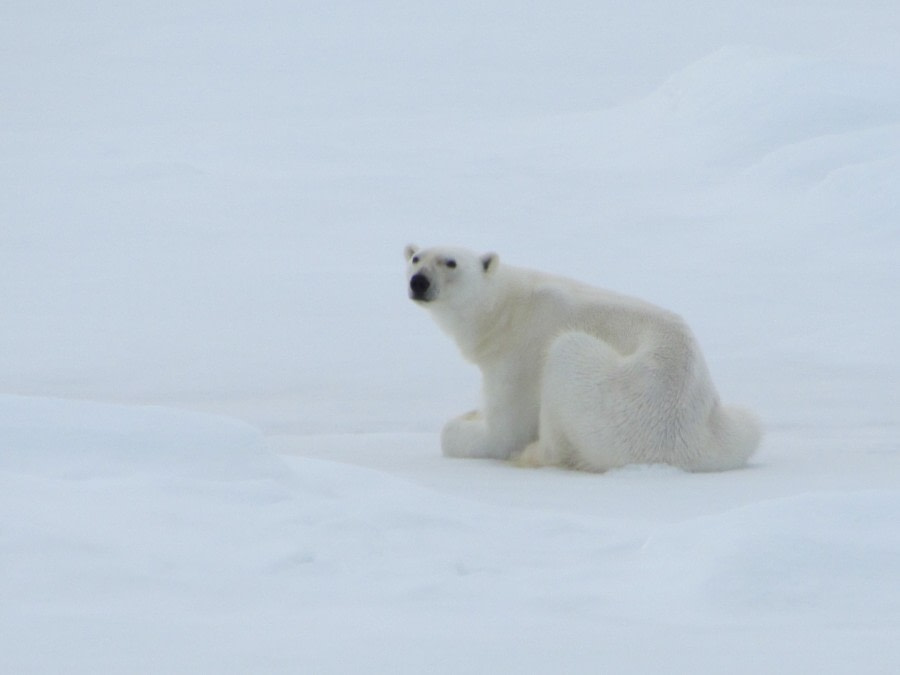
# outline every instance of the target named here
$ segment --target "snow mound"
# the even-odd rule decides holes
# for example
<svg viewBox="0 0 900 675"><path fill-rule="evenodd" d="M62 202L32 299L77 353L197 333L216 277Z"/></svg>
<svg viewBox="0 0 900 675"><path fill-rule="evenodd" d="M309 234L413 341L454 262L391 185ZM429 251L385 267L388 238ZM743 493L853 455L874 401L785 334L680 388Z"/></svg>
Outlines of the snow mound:
<svg viewBox="0 0 900 675"><path fill-rule="evenodd" d="M900 564L900 491L863 491L846 493L814 493L766 501L717 515L694 519L666 529L652 536L642 549L642 563L655 601L672 608L699 607L746 621L748 616L763 615L794 621L801 615L839 623L864 619L876 626L889 619L895 621L900 611L900 597L891 590Z"/></svg>
<svg viewBox="0 0 900 675"><path fill-rule="evenodd" d="M267 564L270 548L264 545L273 520L271 505L285 501L291 474L281 460L267 450L261 434L245 424L223 418L159 408L139 408L81 402L2 396L0 400L0 510L3 514L0 563L4 571L2 586L8 610L50 605L81 607L102 606L121 592L123 600L151 584L164 593L180 579L204 587L212 579Z"/></svg>
<svg viewBox="0 0 900 675"><path fill-rule="evenodd" d="M215 480L272 478L286 475L285 468L272 452L267 451L262 433L243 422L219 416L199 414L159 407L133 407L78 401L0 395L0 470L17 471L69 478L95 478L126 474L130 476L148 475Z"/></svg>
<svg viewBox="0 0 900 675"><path fill-rule="evenodd" d="M686 124L700 128L728 128L729 132L741 134L733 142L745 135L762 145L783 145L804 137L838 133L896 122L900 113L900 97L890 83L895 82L899 73L883 65L834 61L821 58L797 56L754 47L730 46L713 52L670 77L657 93L657 102L666 101L665 108Z"/></svg>

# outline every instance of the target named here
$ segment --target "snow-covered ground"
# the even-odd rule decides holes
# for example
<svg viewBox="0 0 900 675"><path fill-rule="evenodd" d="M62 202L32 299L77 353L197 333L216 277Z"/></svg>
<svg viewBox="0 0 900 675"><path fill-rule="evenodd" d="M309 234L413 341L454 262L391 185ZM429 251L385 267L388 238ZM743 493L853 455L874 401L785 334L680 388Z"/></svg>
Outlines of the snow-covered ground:
<svg viewBox="0 0 900 675"><path fill-rule="evenodd" d="M0 510L0 673L569 672L896 673L900 666L900 14L890 3L768 2L362 3L4 3L0 8ZM440 458L437 434L443 420L476 404L479 376L403 291L401 250L407 242L462 244L641 297L682 313L694 328L724 399L756 409L767 422L764 445L748 470L695 476L663 467L635 467L599 476Z"/></svg>

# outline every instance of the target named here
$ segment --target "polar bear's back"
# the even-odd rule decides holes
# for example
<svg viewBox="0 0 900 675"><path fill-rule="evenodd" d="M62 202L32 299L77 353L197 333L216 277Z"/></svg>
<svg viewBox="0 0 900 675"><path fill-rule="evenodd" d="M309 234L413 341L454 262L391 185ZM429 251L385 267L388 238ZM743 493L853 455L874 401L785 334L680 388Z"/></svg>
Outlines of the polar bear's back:
<svg viewBox="0 0 900 675"><path fill-rule="evenodd" d="M693 334L680 316L643 300L587 285L570 279L517 268L513 268L515 274L520 275L519 283L528 289L526 304L530 307L532 321L543 325L551 340L565 331L581 331L601 339L623 355L633 354L651 339L657 348L686 349L691 353L696 349Z"/></svg>

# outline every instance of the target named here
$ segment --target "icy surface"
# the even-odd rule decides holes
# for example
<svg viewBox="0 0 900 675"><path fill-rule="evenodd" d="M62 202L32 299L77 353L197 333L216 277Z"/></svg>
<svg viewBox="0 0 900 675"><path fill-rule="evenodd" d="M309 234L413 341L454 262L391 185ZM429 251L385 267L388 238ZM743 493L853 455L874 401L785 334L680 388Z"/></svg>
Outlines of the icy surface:
<svg viewBox="0 0 900 675"><path fill-rule="evenodd" d="M13 673L544 672L897 673L900 669L900 303L900 14L891 3L757 2L360 3L198 2L183 3L4 2L0 10L0 486L0 671ZM660 467L635 467L600 476L440 458L439 425L477 403L478 375L403 292L401 250L408 242L461 244L647 299L683 314L698 336L724 400L757 409L767 424L764 445L748 470L699 477Z"/></svg>
<svg viewBox="0 0 900 675"><path fill-rule="evenodd" d="M260 434L230 420L178 411L2 396L0 491L3 518L0 626L3 672L372 672L459 671L592 672L599 668L652 672L660 666L738 672L779 671L788 663L822 672L845 672L864 657L878 673L897 663L900 595L896 580L900 551L900 473L896 456L812 480L802 468L769 456L752 469L720 475L694 475L663 467L636 467L599 476L557 471L521 471L500 463L440 460L433 436L412 434L323 437L271 437L268 451ZM836 461L828 455L806 461L811 466ZM375 455L375 467L358 465Z"/></svg>

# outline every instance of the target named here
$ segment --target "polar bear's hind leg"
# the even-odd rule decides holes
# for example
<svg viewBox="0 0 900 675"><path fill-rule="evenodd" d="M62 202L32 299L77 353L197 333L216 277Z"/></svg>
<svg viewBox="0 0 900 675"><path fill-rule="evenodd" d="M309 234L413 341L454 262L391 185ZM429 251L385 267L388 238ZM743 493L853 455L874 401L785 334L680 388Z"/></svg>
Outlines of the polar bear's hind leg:
<svg viewBox="0 0 900 675"><path fill-rule="evenodd" d="M659 353L650 342L630 355L623 356L602 340L582 332L566 332L555 339L548 352L541 393L539 458L543 464L553 464L586 470L601 471L634 463L666 463L692 471L716 471L742 467L759 443L762 428L754 415L742 409L720 405L699 353L693 352L689 341L682 348Z"/></svg>
<svg viewBox="0 0 900 675"><path fill-rule="evenodd" d="M632 406L633 388L629 382L629 357L624 357L603 341L585 333L572 331L560 334L551 345L546 360L541 392L540 443L544 463L596 471L601 471L633 461L622 456L620 439L622 434L623 411Z"/></svg>

